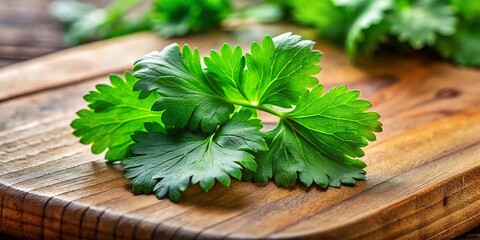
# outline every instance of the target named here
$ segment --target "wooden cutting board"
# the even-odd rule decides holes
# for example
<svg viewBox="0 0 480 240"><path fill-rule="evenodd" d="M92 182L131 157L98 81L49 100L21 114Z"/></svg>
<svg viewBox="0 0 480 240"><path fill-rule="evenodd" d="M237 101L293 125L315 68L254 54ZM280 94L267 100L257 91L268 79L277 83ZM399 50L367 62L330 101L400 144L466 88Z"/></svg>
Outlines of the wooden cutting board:
<svg viewBox="0 0 480 240"><path fill-rule="evenodd" d="M361 97L370 100L382 117L384 131L378 135L378 140L366 148L367 181L357 181L356 186L324 189L312 187L281 188L272 183L256 184L234 181L229 189L218 184L208 193L204 193L196 186L188 189L178 204L149 195L134 196L128 187L128 181L123 178L124 171L120 165L106 164L102 156L90 154L89 146L81 145L73 135L69 125L77 110L85 106L82 96L101 82L106 82L109 73L130 69L134 60L152 50L157 50L174 41L198 47L204 55L212 48L218 49L224 41L248 47L252 40L260 40L266 31L272 35L292 29L288 27L256 27L223 34L214 33L166 41L147 33L86 45L4 68L0 72L0 231L20 238L75 239L105 239L278 238L344 239L381 238L385 239L450 238L467 231L480 223L480 71L455 67L449 63L433 61L427 57L398 56L394 57L383 56L361 62L356 67L349 64L346 56L340 49L319 41L315 47L325 52L321 65L324 69L318 76L319 80L328 87L341 84L361 90ZM312 38L311 32L293 29L296 33ZM262 115L269 128L276 120Z"/></svg>

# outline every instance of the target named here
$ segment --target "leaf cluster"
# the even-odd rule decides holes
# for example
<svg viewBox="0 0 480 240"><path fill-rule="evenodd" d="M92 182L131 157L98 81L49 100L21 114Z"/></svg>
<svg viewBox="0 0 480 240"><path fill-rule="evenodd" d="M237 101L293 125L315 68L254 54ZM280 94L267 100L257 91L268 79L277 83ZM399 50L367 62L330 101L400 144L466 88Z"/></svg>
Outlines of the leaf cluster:
<svg viewBox="0 0 480 240"><path fill-rule="evenodd" d="M198 49L173 44L144 56L135 63L134 74L127 73L124 80L117 76L111 76L111 86L101 85L85 96L89 109L79 110L77 119L72 122L75 133L85 145L92 143L92 151L96 154L108 149L106 158L113 161L121 160L127 172L125 178L132 179L131 186L135 193L154 193L160 198L167 197L177 202L190 184L197 184L206 191L210 190L216 182L229 187L232 178L263 182L272 179L280 186L288 187L294 185L298 180L308 187L313 184L323 187L354 183L356 179L365 179L364 163L358 159L364 155L362 148L375 139L375 132L381 131L380 116L374 112L366 112L372 106L368 101L359 99L359 92L349 90L344 86L334 87L327 92L314 76L322 69L318 66L322 53L313 49L314 43L289 32L275 37L266 36L261 43L253 42L249 53L244 54L241 48L224 44L219 51L212 50L202 61ZM273 130L262 132L262 124L258 117L258 111L263 111L278 117L279 123Z"/></svg>
<svg viewBox="0 0 480 240"><path fill-rule="evenodd" d="M334 42L343 42L351 59L355 59L358 55L368 55L372 53L382 44L388 44L400 49L410 48L416 50L426 48L432 49L445 58L450 59L461 65L472 66L480 66L480 48L478 42L480 38L480 5L477 0L343 0L326 0L322 1L294 0L286 3L291 9L294 20L302 24L314 26L320 35Z"/></svg>
<svg viewBox="0 0 480 240"><path fill-rule="evenodd" d="M148 6L142 6L142 0L115 0L110 4L103 8L98 8L86 3L82 3L76 0L56 0L50 6L50 12L66 26L65 41L70 44L78 44L94 40L110 38L135 32L151 30L165 37L179 36L184 35L190 32L199 32L212 27L218 26L221 22L231 10L230 0L155 0Z"/></svg>

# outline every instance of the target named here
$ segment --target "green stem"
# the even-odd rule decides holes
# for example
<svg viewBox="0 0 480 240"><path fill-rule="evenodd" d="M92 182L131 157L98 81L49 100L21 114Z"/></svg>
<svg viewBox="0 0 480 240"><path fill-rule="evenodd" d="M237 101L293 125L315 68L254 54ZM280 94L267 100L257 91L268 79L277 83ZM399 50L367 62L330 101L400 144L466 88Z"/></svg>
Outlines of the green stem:
<svg viewBox="0 0 480 240"><path fill-rule="evenodd" d="M267 107L263 105L257 105L247 101L241 101L229 99L226 99L229 103L242 106L245 107L252 108L266 112L276 116L280 118L281 119L283 119L285 115L284 113L273 109L274 108Z"/></svg>

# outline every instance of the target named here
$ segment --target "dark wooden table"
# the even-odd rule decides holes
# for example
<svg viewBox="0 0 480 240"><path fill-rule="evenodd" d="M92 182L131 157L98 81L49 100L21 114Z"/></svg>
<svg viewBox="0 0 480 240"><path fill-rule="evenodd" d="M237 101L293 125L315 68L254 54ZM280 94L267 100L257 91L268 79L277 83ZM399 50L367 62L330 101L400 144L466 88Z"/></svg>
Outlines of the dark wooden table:
<svg viewBox="0 0 480 240"><path fill-rule="evenodd" d="M53 0L0 0L0 67L23 61L57 51L68 47L63 41L62 30L61 26L48 12L48 5ZM102 6L112 0L89 0L83 2L89 2L98 6Z"/></svg>
<svg viewBox="0 0 480 240"><path fill-rule="evenodd" d="M0 67L27 60L63 49L70 46L64 45L60 24L48 14L48 5L51 0L0 0ZM480 227L479 227L459 237L458 239L480 239ZM94 1L88 0L97 5L105 5L109 0ZM0 233L0 239L11 239L11 238Z"/></svg>

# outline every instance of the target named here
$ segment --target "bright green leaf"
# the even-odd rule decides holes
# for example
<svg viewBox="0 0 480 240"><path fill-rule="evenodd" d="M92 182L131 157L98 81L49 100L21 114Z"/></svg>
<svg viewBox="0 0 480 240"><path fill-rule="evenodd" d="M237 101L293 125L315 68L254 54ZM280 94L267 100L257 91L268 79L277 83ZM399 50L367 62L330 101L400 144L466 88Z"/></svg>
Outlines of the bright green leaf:
<svg viewBox="0 0 480 240"><path fill-rule="evenodd" d="M322 53L313 49L314 42L307 40L301 40L301 36L286 33L272 38L266 35L261 44L254 42L251 47L251 53L246 55L246 61L247 69L244 73L244 79L242 82L241 89L247 99L251 102L260 105L269 104L287 108L296 103L300 95L309 88L315 86L319 81L313 76L322 69L317 65L321 58Z"/></svg>
<svg viewBox="0 0 480 240"><path fill-rule="evenodd" d="M115 160L125 158L131 149L131 156L123 162L127 171L126 178L132 179L131 186L135 193L155 193L160 198L167 196L173 201L177 201L190 184L198 184L206 191L211 189L216 181L227 186L231 184L231 177L266 181L272 178L281 186L291 186L298 180L309 186L314 183L323 187L354 183L355 179L364 179L363 163L358 158L364 155L362 148L375 139L374 132L382 131L378 113L366 112L371 106L368 101L358 99L358 91L348 91L346 87L336 87L326 93L313 76L321 69L317 64L321 57L321 53L313 50L313 42L303 40L298 36L287 33L273 38L266 36L261 44L253 43L251 53L244 57L239 47L233 49L226 43L219 52L214 51L204 60L206 68L202 66L198 50L192 51L187 44L182 49L176 44L169 45L161 51L148 54L135 63L135 78L128 73L125 81L113 75L111 79L113 87L106 85L97 85L97 92L92 92L85 97L91 110L79 111L80 118L72 123L76 135L81 137L83 143L93 143L92 151L97 153L109 148L108 159ZM262 125L258 119L256 109L278 116L281 121L278 126L266 134L260 132ZM295 107L289 112L283 112L276 107Z"/></svg>
<svg viewBox="0 0 480 240"><path fill-rule="evenodd" d="M478 24L480 20L480 5L478 0L451 0L451 3L455 11L466 20L470 23L476 23Z"/></svg>
<svg viewBox="0 0 480 240"><path fill-rule="evenodd" d="M423 1L418 1L413 4L407 4L401 5L396 8L396 13L392 20L392 33L398 35L399 41L408 42L413 48L418 49L423 47L426 45L430 46L434 44L438 36L448 36L454 34L457 20L451 7L447 4L432 0L421 0Z"/></svg>
<svg viewBox="0 0 480 240"><path fill-rule="evenodd" d="M435 46L442 56L453 59L456 63L467 66L480 66L480 46L479 42L480 36L480 30L478 30L478 27L475 23L470 26L463 26L458 29L457 33L453 36L440 38Z"/></svg>
<svg viewBox="0 0 480 240"><path fill-rule="evenodd" d="M154 0L152 7L152 12L149 17L152 26L152 30L165 37L180 36L184 35L190 32L197 32L202 31L208 28L218 26L231 10L230 1L226 0L204 0L200 1L196 0Z"/></svg>
<svg viewBox="0 0 480 240"><path fill-rule="evenodd" d="M230 45L224 44L221 49L220 53L214 50L211 51L210 56L204 58L205 65L207 66L206 70L211 78L216 78L217 82L221 83L224 90L227 98L232 99L243 101L247 101L240 91L240 85L242 84L243 74L245 66L245 58L242 53L242 49L238 46L233 50Z"/></svg>
<svg viewBox="0 0 480 240"><path fill-rule="evenodd" d="M379 25L381 26L387 24L384 21L385 16L385 12L393 7L393 0L381 0L379 1L367 1L361 6L356 18L350 26L346 40L347 50L351 59L355 58L359 50L357 46L359 42L365 42L370 41L366 44L370 44L369 48L373 49L377 47L372 45L381 41L388 33L381 27L377 27L378 30L368 31L373 27ZM368 32L368 36L365 36L366 32Z"/></svg>
<svg viewBox="0 0 480 240"><path fill-rule="evenodd" d="M315 27L321 37L340 44L344 44L348 29L354 17L351 11L345 7L339 7L331 0L312 1L310 0L293 0L289 2L294 20L304 25L313 26Z"/></svg>
<svg viewBox="0 0 480 240"><path fill-rule="evenodd" d="M144 123L153 122L160 123L160 113L150 111L150 108L159 95L153 94L147 98L139 100L138 97L139 93L131 91L136 80L128 71L125 75L125 80L115 74L110 76L111 85L100 84L96 86L97 91L92 91L83 97L89 104L89 109L82 109L77 114L79 117L72 122L71 126L75 129L74 135L81 138L81 143L86 144L92 144L92 153L99 154L108 148L105 158L113 161L122 160L129 154L129 147L133 142L130 137L134 132L145 130Z"/></svg>
<svg viewBox="0 0 480 240"><path fill-rule="evenodd" d="M348 91L346 87L335 87L323 95L323 86L319 85L310 92L305 93L294 110L286 114L279 125L273 130L268 133L266 138L270 151L257 154L256 159L259 166L254 178L257 181L265 181L273 177L276 183L282 186L292 186L298 178L303 183L309 187L313 182L323 187L330 186L339 187L340 183L349 184L354 183L354 179L364 179L364 163L357 159L365 154L361 148L376 139L374 133L381 131L381 124L378 120L380 116L373 112L365 112L372 105L367 101L358 99L358 91Z"/></svg>
<svg viewBox="0 0 480 240"><path fill-rule="evenodd" d="M383 21L379 23L374 25L369 28L362 31L362 35L361 40L356 41L353 51L355 52L354 55L350 56L352 58L357 55L368 56L375 52L381 44L388 42L389 37L390 25L389 21Z"/></svg>
<svg viewBox="0 0 480 240"><path fill-rule="evenodd" d="M223 124L228 121L229 115L234 109L233 105L223 100L225 98L222 90L217 83L206 77L203 71L198 50L191 51L187 44L184 46L182 52L177 44L173 44L166 47L160 52L153 52L145 56L135 63L135 76L140 79L135 85L133 89L142 91L142 96L147 96L150 92L155 91L163 96L154 105L152 109L158 111L166 111L161 118L167 130L172 129L180 129L187 127L193 130L200 128L205 132L213 132L219 124Z"/></svg>
<svg viewBox="0 0 480 240"><path fill-rule="evenodd" d="M226 186L230 185L230 177L241 179L242 167L254 172L257 166L253 156L247 151L265 151L267 147L260 131L261 125L259 120L251 118L251 111L246 110L234 114L230 121L223 126L215 133L207 136L198 133L184 132L177 137L168 136L163 133L149 132L151 133L142 132L136 133L133 138L137 141L131 149L136 156L128 158L124 163L127 170L126 178L133 179L131 183L134 192L138 193L142 192L147 194L154 191L159 198L168 197L173 201L179 201L182 192L186 190L190 183L195 184L199 183L200 187L206 191L212 188L216 180Z"/></svg>

